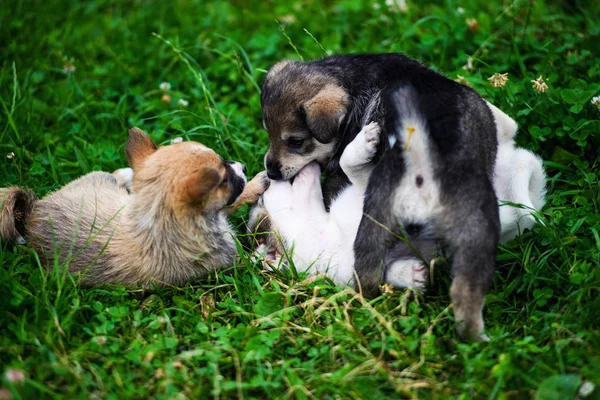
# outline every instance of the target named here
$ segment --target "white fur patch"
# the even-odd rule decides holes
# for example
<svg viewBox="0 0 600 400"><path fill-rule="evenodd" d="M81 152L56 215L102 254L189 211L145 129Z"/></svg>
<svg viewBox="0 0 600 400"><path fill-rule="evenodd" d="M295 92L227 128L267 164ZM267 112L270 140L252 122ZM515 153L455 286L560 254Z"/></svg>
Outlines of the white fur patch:
<svg viewBox="0 0 600 400"><path fill-rule="evenodd" d="M441 212L439 183L435 181L429 143L429 137L426 124L417 117L413 116L404 119L401 129L397 134L399 142L397 146L401 147L404 155L405 171L395 194L394 211L395 215L400 216L404 222L413 223L423 223ZM419 180L421 184L417 185Z"/></svg>
<svg viewBox="0 0 600 400"><path fill-rule="evenodd" d="M244 165L238 162L234 162L230 164L235 174L244 180L244 182L247 182L247 178L244 172Z"/></svg>

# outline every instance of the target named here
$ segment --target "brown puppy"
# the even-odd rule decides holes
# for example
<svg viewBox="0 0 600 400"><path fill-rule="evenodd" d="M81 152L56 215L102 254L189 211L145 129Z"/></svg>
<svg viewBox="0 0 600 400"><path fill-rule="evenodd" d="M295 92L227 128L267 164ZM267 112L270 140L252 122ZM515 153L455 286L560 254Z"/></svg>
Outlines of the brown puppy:
<svg viewBox="0 0 600 400"><path fill-rule="evenodd" d="M92 172L76 180L41 200L37 200L32 192L18 188L0 189L0 236L3 241L20 243L29 242L49 269L59 265L67 265L72 274L81 274L81 284L89 286L111 283L146 286L159 285L181 285L191 278L202 276L223 266L231 265L237 252L232 230L226 219L226 214L245 202L253 202L266 188L268 181L263 174L259 174L247 185L242 164L223 160L211 149L199 143L186 142L158 148L146 134L137 128L129 129L129 138L126 148L129 163L133 170L133 181L129 182L122 170L115 174L103 172ZM130 184L133 192L129 194L126 188Z"/></svg>

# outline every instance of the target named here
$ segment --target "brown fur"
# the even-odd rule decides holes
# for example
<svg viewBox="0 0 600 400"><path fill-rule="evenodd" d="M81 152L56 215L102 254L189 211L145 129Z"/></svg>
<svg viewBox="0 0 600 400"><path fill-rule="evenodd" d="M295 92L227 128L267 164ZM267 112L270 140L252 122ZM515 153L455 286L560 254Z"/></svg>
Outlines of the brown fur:
<svg viewBox="0 0 600 400"><path fill-rule="evenodd" d="M123 181L119 184L115 175L104 172L93 172L76 180L41 200L34 201L30 192L16 188L3 189L0 193L9 201L4 201L0 222L0 233L3 241L15 242L18 234L18 210L25 210L24 235L49 268L59 265L67 265L72 274L81 274L82 285L97 285L107 283L148 286L156 285L181 285L193 277L200 277L211 271L231 264L237 252L231 228L225 218L225 209L232 192L231 175L228 181L224 181L228 171L223 160L212 150L198 143L186 142L158 148L139 128L129 130L127 153L130 165L134 168L132 194L128 194ZM244 194L245 199L265 190L264 179L255 179L244 188L253 195Z"/></svg>

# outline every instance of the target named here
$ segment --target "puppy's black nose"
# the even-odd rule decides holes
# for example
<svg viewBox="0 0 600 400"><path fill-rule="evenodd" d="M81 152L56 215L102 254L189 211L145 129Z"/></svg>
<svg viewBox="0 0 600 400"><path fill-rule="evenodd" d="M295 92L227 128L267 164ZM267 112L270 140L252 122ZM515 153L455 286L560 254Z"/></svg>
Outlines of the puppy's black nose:
<svg viewBox="0 0 600 400"><path fill-rule="evenodd" d="M280 180L282 179L282 175L280 171L278 170L273 171L269 170L267 170L267 175L270 179L275 180Z"/></svg>
<svg viewBox="0 0 600 400"><path fill-rule="evenodd" d="M281 164L278 162L267 159L266 163L265 164L267 172L268 177L273 180L282 180L283 176L281 172Z"/></svg>

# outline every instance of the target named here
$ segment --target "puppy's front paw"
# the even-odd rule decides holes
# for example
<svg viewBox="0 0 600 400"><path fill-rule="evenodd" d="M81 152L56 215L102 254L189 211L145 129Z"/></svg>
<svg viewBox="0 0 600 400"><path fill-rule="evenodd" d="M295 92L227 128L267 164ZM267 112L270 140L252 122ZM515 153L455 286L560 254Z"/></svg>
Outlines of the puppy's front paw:
<svg viewBox="0 0 600 400"><path fill-rule="evenodd" d="M372 122L363 127L356 137L346 148L341 156L340 163L345 172L351 172L371 162L377 151L377 147L380 141L380 134L381 130L379 126L376 122Z"/></svg>
<svg viewBox="0 0 600 400"><path fill-rule="evenodd" d="M266 171L263 171L259 173L247 184L249 185L253 185L254 187L254 191L259 195L263 194L270 186L271 181L268 177Z"/></svg>
<svg viewBox="0 0 600 400"><path fill-rule="evenodd" d="M118 186L125 189L130 193L132 192L133 178L133 168L122 168L112 172L117 181Z"/></svg>
<svg viewBox="0 0 600 400"><path fill-rule="evenodd" d="M372 122L362 128L361 132L364 136L364 139L366 143L366 147L376 151L376 147L379 143L380 139L380 134L381 130L377 122Z"/></svg>
<svg viewBox="0 0 600 400"><path fill-rule="evenodd" d="M429 281L429 269L421 260L414 258L396 260L387 267L385 277L385 281L397 288L413 288L423 292L426 289Z"/></svg>

